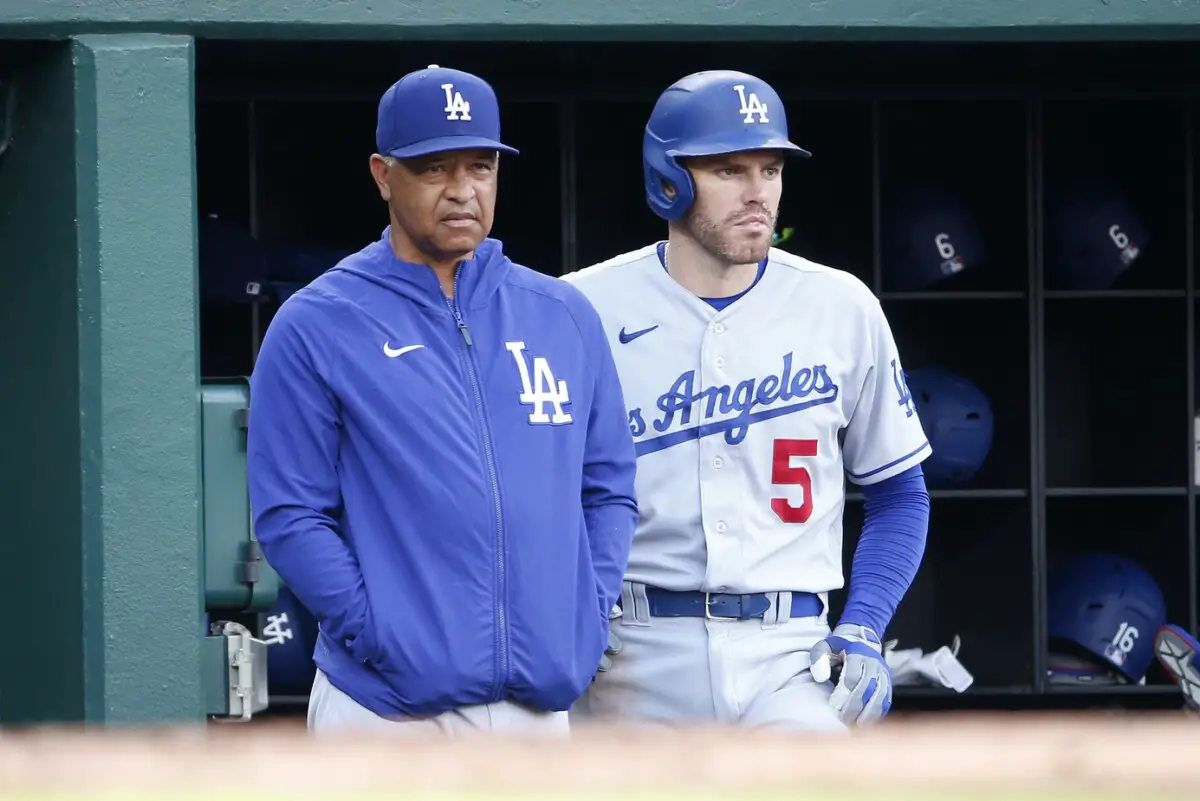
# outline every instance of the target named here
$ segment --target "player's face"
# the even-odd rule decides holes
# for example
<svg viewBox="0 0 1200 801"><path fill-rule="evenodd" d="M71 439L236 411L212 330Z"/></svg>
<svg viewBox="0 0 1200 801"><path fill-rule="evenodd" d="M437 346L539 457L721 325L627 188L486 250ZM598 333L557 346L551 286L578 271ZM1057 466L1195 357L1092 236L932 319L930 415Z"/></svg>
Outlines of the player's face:
<svg viewBox="0 0 1200 801"><path fill-rule="evenodd" d="M389 166L373 158L372 170L381 194L389 206L393 223L411 244L417 253L437 262L456 260L472 252L492 230L497 189L498 153L479 149L434 154L426 157L402 160Z"/></svg>
<svg viewBox="0 0 1200 801"><path fill-rule="evenodd" d="M691 159L687 165L696 188L696 200L683 221L689 235L710 253L728 264L744 264L757 262L766 257L772 240L782 191L783 157L776 151L752 151Z"/></svg>

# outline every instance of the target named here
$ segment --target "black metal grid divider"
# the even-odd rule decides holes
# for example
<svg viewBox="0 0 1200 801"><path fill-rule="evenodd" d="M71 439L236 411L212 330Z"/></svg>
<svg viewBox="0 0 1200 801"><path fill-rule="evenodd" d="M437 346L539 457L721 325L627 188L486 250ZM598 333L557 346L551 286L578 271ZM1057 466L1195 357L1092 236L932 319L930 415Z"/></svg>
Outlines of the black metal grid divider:
<svg viewBox="0 0 1200 801"><path fill-rule="evenodd" d="M257 109L257 104L253 99L246 103L248 138L248 146L249 224L249 232L252 237L258 238L260 234L259 225L260 187L259 157L259 135ZM251 365L255 364L264 332L261 319L262 308L258 302L251 305Z"/></svg>
<svg viewBox="0 0 1200 801"><path fill-rule="evenodd" d="M881 237L882 175L881 153L882 121L881 101L875 98L871 103L871 126L872 200L872 272L873 290L877 296L882 295L882 248Z"/></svg>
<svg viewBox="0 0 1200 801"><path fill-rule="evenodd" d="M1043 100L1035 96L1027 101L1027 251L1028 255L1027 274L1029 320L1030 438L1030 463L1029 488L1031 525L1032 620L1031 627L1033 640L1032 663L1032 686L1035 693L1044 693L1046 669L1046 583L1045 570L1047 549L1046 530L1045 431L1043 423L1045 407L1044 366L1044 300L1042 292L1042 192L1044 159Z"/></svg>
<svg viewBox="0 0 1200 801"><path fill-rule="evenodd" d="M560 276L577 270L577 214L576 169L577 147L576 137L578 104L571 100L565 100L559 103L561 185L561 229L562 263L560 267Z"/></svg>
<svg viewBox="0 0 1200 801"><path fill-rule="evenodd" d="M1188 102L1185 109L1184 143L1185 153L1185 271L1187 356L1187 414L1189 438L1195 438L1196 382L1195 306L1196 300L1195 213L1195 102ZM1194 445L1190 450L1187 491L1188 495L1187 517L1188 521L1188 562L1189 580L1187 628L1195 634L1200 628L1200 601L1198 597L1199 572L1197 542L1197 486L1196 460L1197 450Z"/></svg>

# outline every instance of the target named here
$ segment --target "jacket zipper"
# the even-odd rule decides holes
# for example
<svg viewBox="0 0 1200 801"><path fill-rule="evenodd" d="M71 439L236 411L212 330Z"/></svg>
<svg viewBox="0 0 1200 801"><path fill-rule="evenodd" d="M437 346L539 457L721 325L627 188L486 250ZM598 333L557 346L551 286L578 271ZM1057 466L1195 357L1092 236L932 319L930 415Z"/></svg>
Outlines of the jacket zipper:
<svg viewBox="0 0 1200 801"><path fill-rule="evenodd" d="M504 688L508 680L508 644L505 603L506 585L504 547L504 530L500 492L488 425L484 409L482 395L472 353L473 340L457 303L459 297L458 284L459 273L456 272L453 288L453 299L446 298L447 304L465 343L468 372L474 393L476 409L483 437L485 456L492 492L496 529L498 580L498 589L495 608L499 627L498 680L493 692L494 701L502 700Z"/></svg>

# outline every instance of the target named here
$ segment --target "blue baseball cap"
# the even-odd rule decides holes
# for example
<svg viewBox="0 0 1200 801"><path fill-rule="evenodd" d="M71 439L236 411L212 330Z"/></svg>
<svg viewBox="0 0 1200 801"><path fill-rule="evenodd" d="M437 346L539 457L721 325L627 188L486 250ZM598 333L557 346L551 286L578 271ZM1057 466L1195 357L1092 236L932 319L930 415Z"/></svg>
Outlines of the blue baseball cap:
<svg viewBox="0 0 1200 801"><path fill-rule="evenodd" d="M470 73L431 65L427 68L405 75L385 92L379 103L376 136L377 153L398 158L412 158L446 151L470 149L488 149L517 154L517 150L500 142L500 120L498 103L494 90L486 81Z"/></svg>

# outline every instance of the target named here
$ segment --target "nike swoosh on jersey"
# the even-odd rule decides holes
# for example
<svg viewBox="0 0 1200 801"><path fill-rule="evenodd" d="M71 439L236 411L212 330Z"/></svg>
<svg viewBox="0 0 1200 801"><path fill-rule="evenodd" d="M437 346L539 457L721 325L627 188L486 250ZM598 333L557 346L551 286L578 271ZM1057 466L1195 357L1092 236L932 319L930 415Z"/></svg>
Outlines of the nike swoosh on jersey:
<svg viewBox="0 0 1200 801"><path fill-rule="evenodd" d="M655 325L648 328L633 332L627 333L624 327L620 330L618 338L621 344L626 344L657 329L659 325Z"/></svg>
<svg viewBox="0 0 1200 801"><path fill-rule="evenodd" d="M383 348L385 355L389 358L396 358L406 353L419 349L426 347L420 344L404 346L399 348L391 348L389 342L385 342Z"/></svg>

